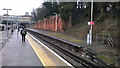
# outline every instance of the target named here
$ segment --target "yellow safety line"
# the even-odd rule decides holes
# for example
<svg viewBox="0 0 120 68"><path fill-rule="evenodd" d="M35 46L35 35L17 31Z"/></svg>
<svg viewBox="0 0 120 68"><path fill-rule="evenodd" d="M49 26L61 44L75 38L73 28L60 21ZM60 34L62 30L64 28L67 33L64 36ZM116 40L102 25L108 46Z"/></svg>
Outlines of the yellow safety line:
<svg viewBox="0 0 120 68"><path fill-rule="evenodd" d="M43 66L45 66L45 68L48 68L48 66L54 66L55 68L55 65L52 61L52 59L51 61L47 55L46 55L44 51L42 51L42 50L38 44L34 41L33 40L30 36L27 35L26 37L34 50L38 57L41 62L42 62Z"/></svg>

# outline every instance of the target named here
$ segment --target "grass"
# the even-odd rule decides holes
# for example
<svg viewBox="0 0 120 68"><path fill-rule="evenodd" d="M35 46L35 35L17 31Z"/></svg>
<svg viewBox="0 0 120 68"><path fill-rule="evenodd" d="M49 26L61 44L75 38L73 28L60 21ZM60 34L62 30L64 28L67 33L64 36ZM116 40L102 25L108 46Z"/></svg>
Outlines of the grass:
<svg viewBox="0 0 120 68"><path fill-rule="evenodd" d="M113 60L107 56L100 54L99 54L95 56L102 60L108 64L114 64Z"/></svg>
<svg viewBox="0 0 120 68"><path fill-rule="evenodd" d="M85 41L83 40L81 40L68 36L55 33L50 33L48 34L62 39L63 39L67 40L71 42L78 43L78 44L85 43Z"/></svg>

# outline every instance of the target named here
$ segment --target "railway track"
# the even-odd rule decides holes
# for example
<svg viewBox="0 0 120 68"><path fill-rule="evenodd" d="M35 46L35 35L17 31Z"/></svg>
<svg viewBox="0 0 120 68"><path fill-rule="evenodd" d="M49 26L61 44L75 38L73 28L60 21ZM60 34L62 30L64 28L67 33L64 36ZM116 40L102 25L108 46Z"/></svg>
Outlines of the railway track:
<svg viewBox="0 0 120 68"><path fill-rule="evenodd" d="M101 60L95 57L95 54L94 54L88 50L83 47L79 45L74 44L64 40L54 37L50 36L46 34L41 33L33 30L27 29L29 33L33 35L35 37L40 40L44 43L46 44L46 43L49 45L46 45L56 52L62 57L65 59L75 67L78 68L82 66L84 68L100 68L102 67L107 68L107 64ZM62 54L63 54L66 56L68 57L64 57ZM75 61L75 63L72 62ZM63 53L61 54L59 53Z"/></svg>

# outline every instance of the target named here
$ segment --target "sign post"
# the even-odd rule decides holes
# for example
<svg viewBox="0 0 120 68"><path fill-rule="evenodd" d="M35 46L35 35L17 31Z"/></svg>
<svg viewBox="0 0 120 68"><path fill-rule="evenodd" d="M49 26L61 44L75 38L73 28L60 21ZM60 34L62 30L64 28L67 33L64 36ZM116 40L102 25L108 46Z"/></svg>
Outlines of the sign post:
<svg viewBox="0 0 120 68"><path fill-rule="evenodd" d="M93 0L91 2L91 22L88 22L88 26L89 24L91 28L90 27L88 38L89 36L89 43L86 44L92 44L92 25L94 25L93 18Z"/></svg>
<svg viewBox="0 0 120 68"><path fill-rule="evenodd" d="M94 22L88 22L88 26L89 24L91 26L91 30L90 28L88 35L87 33L87 44L91 44L92 42L92 25L94 25Z"/></svg>

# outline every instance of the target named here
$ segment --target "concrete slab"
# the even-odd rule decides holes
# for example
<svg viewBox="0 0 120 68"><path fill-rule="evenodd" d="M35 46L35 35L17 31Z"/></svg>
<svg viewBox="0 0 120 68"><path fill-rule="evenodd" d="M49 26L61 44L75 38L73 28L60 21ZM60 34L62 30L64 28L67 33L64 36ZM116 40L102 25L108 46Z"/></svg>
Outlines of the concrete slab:
<svg viewBox="0 0 120 68"><path fill-rule="evenodd" d="M26 42L22 42L21 39L21 35L16 32L18 31L14 31L14 32L9 41L10 42L7 42L2 50L2 65L5 66L43 66L41 62L40 61L32 48L27 39L26 38Z"/></svg>

